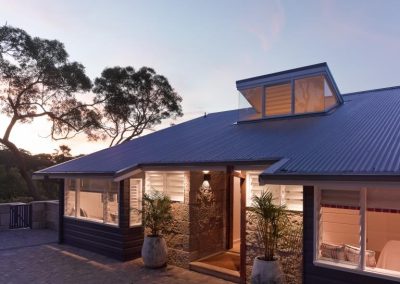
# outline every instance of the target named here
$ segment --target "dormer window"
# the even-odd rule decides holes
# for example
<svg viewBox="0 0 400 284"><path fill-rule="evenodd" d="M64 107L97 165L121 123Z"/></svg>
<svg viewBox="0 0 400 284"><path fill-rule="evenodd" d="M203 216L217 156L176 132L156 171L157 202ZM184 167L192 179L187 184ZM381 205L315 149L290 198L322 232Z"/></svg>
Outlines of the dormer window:
<svg viewBox="0 0 400 284"><path fill-rule="evenodd" d="M308 114L323 113L328 111L335 107L342 102L341 96L334 82L327 65L325 63L291 70L238 81L237 86L246 105L241 105L239 109L239 121L255 120L259 119L291 116Z"/></svg>

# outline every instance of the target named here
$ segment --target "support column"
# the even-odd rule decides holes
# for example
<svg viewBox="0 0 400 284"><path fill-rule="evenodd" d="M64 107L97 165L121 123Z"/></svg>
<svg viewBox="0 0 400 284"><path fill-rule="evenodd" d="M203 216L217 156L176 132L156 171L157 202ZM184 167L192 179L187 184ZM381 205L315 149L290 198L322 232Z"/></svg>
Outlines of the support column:
<svg viewBox="0 0 400 284"><path fill-rule="evenodd" d="M64 179L60 179L58 183L59 183L59 219L58 238L58 243L61 244L64 242L64 207L65 191L64 184L65 186Z"/></svg>
<svg viewBox="0 0 400 284"><path fill-rule="evenodd" d="M130 203L129 180L121 180L119 186L119 214L118 218L119 222L119 227L122 228L129 228L130 205Z"/></svg>

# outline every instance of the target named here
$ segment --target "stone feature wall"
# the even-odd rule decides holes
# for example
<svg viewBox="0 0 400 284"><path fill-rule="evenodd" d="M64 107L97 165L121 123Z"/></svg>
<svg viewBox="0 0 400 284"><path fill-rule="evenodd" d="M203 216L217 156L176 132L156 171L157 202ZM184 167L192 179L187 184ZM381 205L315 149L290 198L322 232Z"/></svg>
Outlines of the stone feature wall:
<svg viewBox="0 0 400 284"><path fill-rule="evenodd" d="M204 176L203 172L199 171L192 171L186 175L185 190L185 197L183 203L172 203L174 219L173 229L174 233L166 237L168 247L169 263L184 268L188 268L190 262L224 249L225 241L225 176L225 172L210 172L211 178L209 186L203 186Z"/></svg>
<svg viewBox="0 0 400 284"><path fill-rule="evenodd" d="M279 241L277 253L284 276L284 283L289 284L302 284L303 264L303 235L302 231L303 225L303 214L300 212L289 212L289 216L290 224L284 237ZM246 274L247 282L250 283L251 274L254 258L259 255L263 254L262 249L258 243L256 236L256 226L251 220L253 219L248 211L246 214Z"/></svg>
<svg viewBox="0 0 400 284"><path fill-rule="evenodd" d="M167 236L166 235L166 240L168 248L168 263L181 267L185 268L189 267L190 258L189 239L190 231L189 208L190 199L189 195L190 189L190 175L188 171L185 175L185 195L183 203L179 202L174 202L172 205L172 210L174 218L172 229L173 233Z"/></svg>
<svg viewBox="0 0 400 284"><path fill-rule="evenodd" d="M190 242L191 260L195 260L220 251L225 249L226 243L226 239L225 235L226 229L226 176L225 172L219 171L210 172L210 178L209 184L204 183L204 176L203 172L191 172L190 209Z"/></svg>

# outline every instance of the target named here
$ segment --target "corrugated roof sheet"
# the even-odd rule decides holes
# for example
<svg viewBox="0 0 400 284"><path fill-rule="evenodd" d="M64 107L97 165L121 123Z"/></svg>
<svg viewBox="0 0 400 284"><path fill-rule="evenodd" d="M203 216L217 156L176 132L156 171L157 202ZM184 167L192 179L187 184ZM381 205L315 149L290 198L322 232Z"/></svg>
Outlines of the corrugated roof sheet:
<svg viewBox="0 0 400 284"><path fill-rule="evenodd" d="M289 159L279 170L280 173L323 174L400 174L400 87L390 88L353 93L344 96L344 104L327 115L268 120L246 123L234 124L238 119L238 110L214 113L138 138L126 143L107 149L37 172L39 174L70 173L108 173L113 174L139 164L221 162L272 160L279 158Z"/></svg>

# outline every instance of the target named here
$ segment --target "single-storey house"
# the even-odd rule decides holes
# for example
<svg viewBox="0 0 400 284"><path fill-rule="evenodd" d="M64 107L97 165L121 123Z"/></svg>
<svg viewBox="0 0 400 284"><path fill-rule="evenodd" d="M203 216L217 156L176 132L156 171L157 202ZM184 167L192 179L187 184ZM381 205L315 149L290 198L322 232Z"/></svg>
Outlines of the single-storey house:
<svg viewBox="0 0 400 284"><path fill-rule="evenodd" d="M395 283L400 281L400 87L392 87L345 94L341 94L326 63L323 63L237 81L236 84L241 100L239 109L209 114L138 138L129 142L33 173L35 178L59 179L60 189L60 242L77 246L123 260L127 260L139 257L144 234L141 217L134 208L141 209L143 193L152 190L163 192L173 200L176 234L168 237L170 263L206 273L214 270L217 276L244 283L248 277L257 244L251 236L252 225L246 212L252 196L264 190L271 191L277 203L286 205L301 228L301 238L291 251L292 255L300 248L300 274L293 277L306 283L352 283L359 284Z"/></svg>

